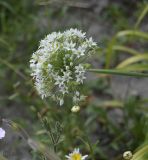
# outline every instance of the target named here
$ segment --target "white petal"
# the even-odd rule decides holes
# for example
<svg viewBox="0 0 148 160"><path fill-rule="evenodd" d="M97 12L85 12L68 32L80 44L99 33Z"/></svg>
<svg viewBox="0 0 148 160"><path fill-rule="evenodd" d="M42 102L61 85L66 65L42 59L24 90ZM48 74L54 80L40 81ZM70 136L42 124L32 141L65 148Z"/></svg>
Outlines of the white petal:
<svg viewBox="0 0 148 160"><path fill-rule="evenodd" d="M0 129L0 139L4 138L5 136L5 130L1 128Z"/></svg>
<svg viewBox="0 0 148 160"><path fill-rule="evenodd" d="M84 160L89 156L87 155L86 155L82 157L82 160Z"/></svg>
<svg viewBox="0 0 148 160"><path fill-rule="evenodd" d="M70 156L66 155L65 157L69 159L70 159Z"/></svg>
<svg viewBox="0 0 148 160"><path fill-rule="evenodd" d="M64 103L64 100L62 99L60 99L60 105L61 107Z"/></svg>

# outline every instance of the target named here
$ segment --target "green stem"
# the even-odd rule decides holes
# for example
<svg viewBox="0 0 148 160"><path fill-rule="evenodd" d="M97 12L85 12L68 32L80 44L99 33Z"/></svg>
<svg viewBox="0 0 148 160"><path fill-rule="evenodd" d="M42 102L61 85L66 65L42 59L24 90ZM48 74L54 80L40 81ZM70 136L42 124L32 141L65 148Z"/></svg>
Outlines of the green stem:
<svg viewBox="0 0 148 160"><path fill-rule="evenodd" d="M77 137L88 147L89 147L90 152L92 160L95 160L95 156L94 153L93 148L88 137L86 135L87 143L82 137L78 136Z"/></svg>
<svg viewBox="0 0 148 160"><path fill-rule="evenodd" d="M147 153L148 149L148 145L145 146L134 154L133 158L130 160L141 160L142 157Z"/></svg>
<svg viewBox="0 0 148 160"><path fill-rule="evenodd" d="M91 157L92 155L92 160L95 160L95 157L93 148L88 138L88 144L90 149Z"/></svg>
<svg viewBox="0 0 148 160"><path fill-rule="evenodd" d="M112 69L88 69L89 72L91 72L103 74L115 75L128 76L141 78L142 77L148 77L148 74L146 73L132 72L126 72L122 70Z"/></svg>
<svg viewBox="0 0 148 160"><path fill-rule="evenodd" d="M14 67L12 64L5 60L0 57L0 62L4 64L9 68L12 70L22 78L26 80L27 80L27 77Z"/></svg>

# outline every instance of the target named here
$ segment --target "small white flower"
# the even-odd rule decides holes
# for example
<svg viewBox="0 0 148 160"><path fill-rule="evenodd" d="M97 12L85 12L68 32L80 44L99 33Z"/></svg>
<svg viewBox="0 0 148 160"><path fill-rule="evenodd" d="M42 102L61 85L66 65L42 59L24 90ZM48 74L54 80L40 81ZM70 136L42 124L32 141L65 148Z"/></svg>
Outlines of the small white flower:
<svg viewBox="0 0 148 160"><path fill-rule="evenodd" d="M64 76L63 74L63 79L68 82L72 79L71 74L71 72L69 71L63 72Z"/></svg>
<svg viewBox="0 0 148 160"><path fill-rule="evenodd" d="M77 29L72 29L72 28L69 30L65 31L65 35L69 37L70 36L71 37L72 36L76 36L80 38L85 38L85 34L87 33L81 33L83 32Z"/></svg>
<svg viewBox="0 0 148 160"><path fill-rule="evenodd" d="M73 66L73 64L74 63L70 62L70 66Z"/></svg>
<svg viewBox="0 0 148 160"><path fill-rule="evenodd" d="M68 87L66 85L62 85L59 89L60 92L64 95L66 93L68 93Z"/></svg>
<svg viewBox="0 0 148 160"><path fill-rule="evenodd" d="M48 69L51 70L52 69L52 65L50 64L48 64Z"/></svg>
<svg viewBox="0 0 148 160"><path fill-rule="evenodd" d="M79 102L84 100L86 97L84 95L80 95L80 92L76 91L74 97L73 95L73 100L74 104L78 104Z"/></svg>
<svg viewBox="0 0 148 160"><path fill-rule="evenodd" d="M46 45L44 43L48 44L49 42L53 42L56 38L60 38L62 35L60 32L56 33L58 32L54 32L52 33L46 36L48 37L44 38L46 39L41 41L45 41L44 42L42 46ZM41 44L42 44L42 43L41 42Z"/></svg>
<svg viewBox="0 0 148 160"><path fill-rule="evenodd" d="M82 155L79 150L79 148L75 149L74 150L74 151L68 155L64 156L69 160L85 160L88 156L89 155L82 156Z"/></svg>
<svg viewBox="0 0 148 160"><path fill-rule="evenodd" d="M97 43L93 41L92 37L91 37L87 40L87 44L90 46L96 46L97 44Z"/></svg>
<svg viewBox="0 0 148 160"><path fill-rule="evenodd" d="M76 29L70 29L63 32L54 32L48 35L42 40L40 42L38 50L35 53L34 52L30 61L31 75L35 82L35 86L38 92L41 96L43 98L51 96L55 100L59 101L60 105L64 104L64 100L65 96L69 96L73 97L73 102L78 103L81 99L81 95L80 93L81 89L81 85L86 77L85 78L86 69L84 60L93 52L89 52L98 48L95 42L93 42L92 38L86 39L86 33L80 30ZM78 91L80 95L75 94L76 91Z"/></svg>
<svg viewBox="0 0 148 160"><path fill-rule="evenodd" d="M85 70L82 64L77 65L79 66L75 66L75 73L85 73Z"/></svg>
<svg viewBox="0 0 148 160"><path fill-rule="evenodd" d="M80 100L80 96L79 98L80 94L78 91L76 91L74 96L73 97L73 101L76 105Z"/></svg>
<svg viewBox="0 0 148 160"><path fill-rule="evenodd" d="M63 44L64 49L65 49L69 51L69 50L73 50L74 49L76 44L71 41L72 42L66 42L68 41L64 42L64 46Z"/></svg>
<svg viewBox="0 0 148 160"><path fill-rule="evenodd" d="M80 92L76 91L76 96L79 96L80 94Z"/></svg>
<svg viewBox="0 0 148 160"><path fill-rule="evenodd" d="M64 85L65 79L63 77L57 76L55 79L55 85L58 85L60 87Z"/></svg>
<svg viewBox="0 0 148 160"><path fill-rule="evenodd" d="M86 76L85 78L84 73L78 73L80 74L76 75L76 82L81 83L83 83L84 79L86 79Z"/></svg>
<svg viewBox="0 0 148 160"><path fill-rule="evenodd" d="M80 107L78 106L74 106L70 109L72 110L70 111L75 113L79 111L80 109Z"/></svg>
<svg viewBox="0 0 148 160"><path fill-rule="evenodd" d="M4 129L2 128L0 128L0 139L3 139L5 137L5 133L6 134Z"/></svg>
<svg viewBox="0 0 148 160"><path fill-rule="evenodd" d="M64 103L64 100L62 99L60 99L60 105L61 107Z"/></svg>
<svg viewBox="0 0 148 160"><path fill-rule="evenodd" d="M83 80L86 79L85 75L85 71L84 67L80 64L77 66L75 66L76 80L76 82L81 83L83 83Z"/></svg>

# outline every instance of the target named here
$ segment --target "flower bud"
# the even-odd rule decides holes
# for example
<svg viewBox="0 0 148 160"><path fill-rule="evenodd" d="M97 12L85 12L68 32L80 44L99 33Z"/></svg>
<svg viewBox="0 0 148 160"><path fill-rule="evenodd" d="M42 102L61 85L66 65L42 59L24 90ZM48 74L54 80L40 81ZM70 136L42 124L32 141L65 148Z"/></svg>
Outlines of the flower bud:
<svg viewBox="0 0 148 160"><path fill-rule="evenodd" d="M123 158L126 160L131 160L133 156L133 155L131 151L127 151L123 153Z"/></svg>
<svg viewBox="0 0 148 160"><path fill-rule="evenodd" d="M74 106L70 109L72 110L70 111L75 113L79 111L80 109L80 107L78 106Z"/></svg>

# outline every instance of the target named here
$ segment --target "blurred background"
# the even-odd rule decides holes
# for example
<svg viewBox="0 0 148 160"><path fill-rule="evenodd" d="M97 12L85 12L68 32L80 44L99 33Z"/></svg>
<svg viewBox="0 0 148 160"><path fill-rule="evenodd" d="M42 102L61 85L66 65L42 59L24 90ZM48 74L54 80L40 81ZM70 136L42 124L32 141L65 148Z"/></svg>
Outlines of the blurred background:
<svg viewBox="0 0 148 160"><path fill-rule="evenodd" d="M122 159L123 152L127 150L135 151L136 148L143 144L148 142L148 110L147 106L148 100L148 78L132 78L120 76L109 76L90 74L86 83L86 92L88 96L86 102L81 104L81 110L78 114L70 113L71 106L68 105L60 107L49 99L45 100L41 99L33 88L33 84L30 75L29 61L32 53L36 51L40 40L53 31L63 31L70 28L77 28L86 32L88 37L91 36L99 45L102 51L89 60L95 68L105 67L105 51L113 36L120 31L133 29L134 25L136 24L137 20L144 8L148 4L146 0L48 0L12 0L0 0L0 125L7 131L6 138L0 141L0 153L10 160L38 160L43 159L39 153L31 150L26 140L20 131L16 130L9 126L6 120L2 122L1 118L12 120L17 123L26 130L27 134L32 138L50 147L53 145L40 120L38 114L47 117L52 129L56 129L58 123L62 129L59 142L57 146L57 152L61 158L75 147L79 147L83 153L91 154L94 160L109 160ZM124 37L120 39L120 43L124 44L128 47L133 48L138 52L146 52L148 48L147 42L142 39L130 37L126 38ZM115 58L110 58L111 67L113 67L119 62L128 57L124 50L120 51L121 55ZM144 17L138 29L144 32L148 32L148 19Z"/></svg>

